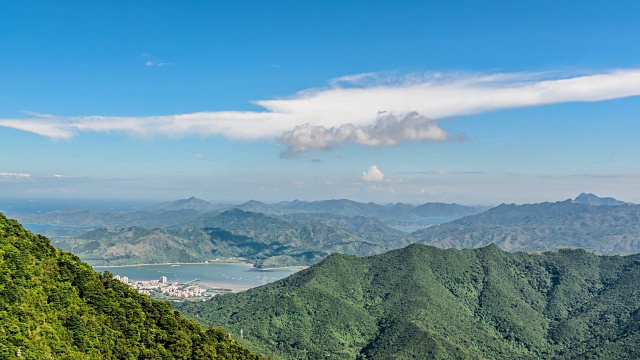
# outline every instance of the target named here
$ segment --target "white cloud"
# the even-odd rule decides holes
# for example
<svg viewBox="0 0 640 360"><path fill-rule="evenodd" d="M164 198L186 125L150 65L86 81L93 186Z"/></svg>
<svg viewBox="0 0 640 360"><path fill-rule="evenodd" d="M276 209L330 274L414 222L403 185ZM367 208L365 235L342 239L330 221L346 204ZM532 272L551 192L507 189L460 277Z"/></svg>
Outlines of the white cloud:
<svg viewBox="0 0 640 360"><path fill-rule="evenodd" d="M374 182L380 182L384 181L384 173L378 169L377 165L372 165L368 170L362 174L362 179L363 181Z"/></svg>
<svg viewBox="0 0 640 360"><path fill-rule="evenodd" d="M419 115L418 113L413 112L399 116L392 114L386 114L379 117L374 124L357 126L350 123L343 124L338 127L325 128L324 126L312 126L308 124L300 126L296 126L293 130L284 132L278 140L287 145L287 150L282 153L282 157L288 157L315 149L328 150L346 142L354 142L362 145L375 147L386 146L395 146L407 141L427 140L436 141L443 141L449 138L447 132L440 128L435 121Z"/></svg>
<svg viewBox="0 0 640 360"><path fill-rule="evenodd" d="M23 130L56 139L69 139L83 132L123 132L144 136L161 135L175 137L194 135L206 137L220 135L233 139L246 140L279 138L288 132L296 132L301 135L318 130L334 138L341 133L341 127L352 127L354 131L368 129L374 132L379 111L400 116L416 112L424 119L434 119L429 123L416 123L416 132L426 125L440 136L418 136L413 140L441 140L447 134L437 126L436 120L453 116L474 114L494 110L570 102L591 102L640 95L640 69L629 69L582 76L558 76L551 78L550 74L506 73L488 74L436 73L400 75L371 73L351 75L331 80L328 87L304 90L286 98L256 101L265 111L230 111L206 112L159 116L128 117L108 116L61 116L33 114L26 118L0 118L0 126ZM368 146L382 146L398 144L391 138L381 141L379 136L361 138L352 134L350 140ZM310 148L324 148L321 144ZM156 64L155 59L144 58Z"/></svg>
<svg viewBox="0 0 640 360"><path fill-rule="evenodd" d="M0 172L0 178L19 179L31 178L31 174L23 173L4 172Z"/></svg>
<svg viewBox="0 0 640 360"><path fill-rule="evenodd" d="M56 178L64 178L65 176L61 174L53 174L53 177Z"/></svg>

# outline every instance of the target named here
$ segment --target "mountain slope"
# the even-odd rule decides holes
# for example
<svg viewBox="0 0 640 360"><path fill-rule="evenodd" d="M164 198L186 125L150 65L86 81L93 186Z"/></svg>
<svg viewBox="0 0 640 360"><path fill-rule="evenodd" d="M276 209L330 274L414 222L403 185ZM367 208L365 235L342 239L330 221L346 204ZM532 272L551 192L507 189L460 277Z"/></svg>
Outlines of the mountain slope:
<svg viewBox="0 0 640 360"><path fill-rule="evenodd" d="M358 255L368 255L377 254L406 244L406 239L395 235L366 238L334 226L315 221L307 222L297 222L277 217L243 211L238 209L232 209L219 214L213 213L182 225L164 229L147 230L139 228L120 228L98 229L76 238L66 240L60 244L93 265L177 262L197 262L225 258L241 258L263 267L298 265L310 265L318 262L331 253L340 252Z"/></svg>
<svg viewBox="0 0 640 360"><path fill-rule="evenodd" d="M387 242L391 239L397 239L406 236L406 233L392 228L386 225L381 221L375 218L358 216L349 217L345 216L326 214L302 213L297 213L283 216L283 218L302 223L312 223L317 222L329 225L334 226L362 237L366 239Z"/></svg>
<svg viewBox="0 0 640 360"><path fill-rule="evenodd" d="M242 329L247 344L279 358L398 359L432 358L437 359L528 359L637 358L640 354L640 255L621 257L596 256L583 250L564 250L542 254L508 253L493 245L481 249L445 250L418 244L406 248L366 258L334 254L316 265L277 282L237 294L220 296L206 302L181 305L180 309L208 323L220 324L234 331Z"/></svg>
<svg viewBox="0 0 640 360"><path fill-rule="evenodd" d="M478 215L470 216L445 224L435 226L412 233L409 238L413 242L420 242L446 248L470 248L481 247L493 243L508 251L543 251L569 247L574 248L582 248L601 254L613 255L618 254L630 254L640 252L640 205L596 206L578 203L569 200L561 202L520 205L501 205Z"/></svg>
<svg viewBox="0 0 640 360"><path fill-rule="evenodd" d="M258 359L259 356L244 349L219 329L204 329L173 311L169 303L155 301L138 293L116 280L107 272L102 275L95 272L86 264L70 253L63 252L51 246L47 238L35 235L27 231L16 222L0 215L0 359L117 359Z"/></svg>

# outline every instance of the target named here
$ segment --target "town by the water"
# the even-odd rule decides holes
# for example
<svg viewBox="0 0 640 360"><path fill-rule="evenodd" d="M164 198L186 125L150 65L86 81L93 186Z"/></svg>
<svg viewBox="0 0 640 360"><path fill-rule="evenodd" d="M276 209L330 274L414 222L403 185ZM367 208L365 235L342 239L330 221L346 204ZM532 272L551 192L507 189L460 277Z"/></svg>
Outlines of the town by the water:
<svg viewBox="0 0 640 360"><path fill-rule="evenodd" d="M207 298L212 297L218 294L231 292L234 290L221 288L205 288L195 284L200 279L195 279L185 283L174 282L169 283L166 276L161 276L160 279L148 280L134 280L126 276L115 275L114 278L130 286L141 294L145 294L155 299L176 301L191 300L204 300Z"/></svg>

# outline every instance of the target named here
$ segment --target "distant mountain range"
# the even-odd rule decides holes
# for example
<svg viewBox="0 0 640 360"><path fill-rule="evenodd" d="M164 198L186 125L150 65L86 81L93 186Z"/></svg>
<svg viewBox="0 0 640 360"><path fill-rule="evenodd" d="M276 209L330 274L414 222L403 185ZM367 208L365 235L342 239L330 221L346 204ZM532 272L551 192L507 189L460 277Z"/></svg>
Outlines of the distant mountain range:
<svg viewBox="0 0 640 360"><path fill-rule="evenodd" d="M46 220L54 224L116 226L92 231L81 236L69 237L77 232L66 229L46 231L61 236L52 238L55 245L72 252L94 265L176 262L196 262L219 259L241 259L263 267L315 264L328 255L337 252L361 256L377 254L417 242L445 248L478 248L493 243L508 251L543 251L564 248L583 248L599 254L628 254L640 252L640 205L629 204L610 198L600 198L592 194L581 194L576 199L559 202L521 205L506 204L478 213L482 208L451 204L429 203L418 206L398 203L386 205L340 200L309 202L297 201L268 204L252 201L221 211L210 211L218 206L196 198L180 200L129 213L119 212L61 211L38 215L26 214L22 219ZM471 215L450 222L422 229L410 234L403 233L387 226L398 222L394 217L410 222L421 221L433 215L461 216L467 213Z"/></svg>
<svg viewBox="0 0 640 360"><path fill-rule="evenodd" d="M234 209L220 213L213 213L174 227L150 230L137 227L115 228L102 228L91 231L79 237L56 242L57 246L74 253L93 265L117 265L143 263L196 262L234 258L248 261L258 266L269 267L295 265L312 265L330 254L338 252L364 256L378 254L407 244L403 233L389 228L373 219L341 220L353 228L353 233L331 223L337 223L340 219L322 222L311 219L297 221ZM378 224L369 228L366 224Z"/></svg>
<svg viewBox="0 0 640 360"><path fill-rule="evenodd" d="M239 205L221 204L214 204L198 198L191 198L162 203L131 212L116 211L64 210L41 213L10 212L6 214L26 224L43 224L63 226L116 226L125 227L136 226L150 229L168 227L185 223L211 212L216 213L234 208L247 211L272 215L284 215L300 213L328 214L353 217L358 216L376 218L388 224L414 225L440 223L449 221L469 215L477 214L489 208L481 206L465 206L456 204L428 203L417 206L399 203L390 205L383 205L372 203L361 203L349 200L332 200L308 202L302 201L282 202L274 204L268 204L253 200Z"/></svg>
<svg viewBox="0 0 640 360"><path fill-rule="evenodd" d="M508 251L543 251L564 248L581 248L601 254L630 254L640 252L640 205L597 206L585 204L570 200L560 202L520 205L504 204L477 215L470 216L447 223L416 231L410 235L411 242L419 242L445 248L477 248L493 243Z"/></svg>
<svg viewBox="0 0 640 360"><path fill-rule="evenodd" d="M282 359L628 359L640 359L640 255L606 257L579 250L566 250L536 254L504 252L494 245L472 250L444 250L415 243L408 247L376 256L363 258L344 255L333 255L316 265L282 280L240 293L218 296L209 301L178 304L180 310L203 322L222 326L234 333L244 332L244 344L257 351Z"/></svg>

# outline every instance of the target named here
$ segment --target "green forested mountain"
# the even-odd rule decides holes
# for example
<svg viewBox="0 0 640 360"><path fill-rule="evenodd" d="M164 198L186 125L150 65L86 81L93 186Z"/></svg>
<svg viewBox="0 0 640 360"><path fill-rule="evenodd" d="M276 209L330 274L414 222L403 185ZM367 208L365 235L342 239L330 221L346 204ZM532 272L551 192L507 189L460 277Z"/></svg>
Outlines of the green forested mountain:
<svg viewBox="0 0 640 360"><path fill-rule="evenodd" d="M310 265L318 262L331 253L341 252L363 256L377 254L406 244L406 240L391 229L388 236L367 236L364 228L360 229L361 236L335 226L316 221L306 222L297 222L264 214L247 212L237 209L232 209L219 214L215 213L189 222L183 225L164 229L147 230L140 228L108 228L94 230L76 238L60 241L59 246L72 252L94 265L175 262L192 262L231 258L241 258L263 267L298 265Z"/></svg>
<svg viewBox="0 0 640 360"><path fill-rule="evenodd" d="M445 224L438 225L412 233L409 238L411 242L420 242L444 248L470 248L481 247L493 243L508 251L543 251L564 248L583 248L596 253L610 255L640 253L640 205L597 206L568 201L522 205L504 204L477 215L470 216Z"/></svg>
<svg viewBox="0 0 640 360"><path fill-rule="evenodd" d="M217 324L237 333L242 329L247 345L278 358L315 359L562 359L640 359L640 256L598 256L583 250L566 250L533 254L504 252L494 245L478 249L446 250L415 243L406 248L367 258L335 254L316 265L282 280L241 293L219 296L207 302L183 304L180 309L209 324Z"/></svg>
<svg viewBox="0 0 640 360"><path fill-rule="evenodd" d="M259 359L259 356L241 347L222 330L213 328L206 330L174 311L169 303L155 301L146 296L139 294L106 273L101 275L70 253L63 252L51 246L47 238L28 232L14 220L10 220L0 213L0 359L232 359Z"/></svg>
<svg viewBox="0 0 640 360"><path fill-rule="evenodd" d="M367 239L387 242L391 239L396 239L406 237L406 233L392 228L386 225L377 218L358 216L346 216L327 214L303 213L298 213L283 216L281 217L298 222L309 223L317 222L337 227L350 232Z"/></svg>

